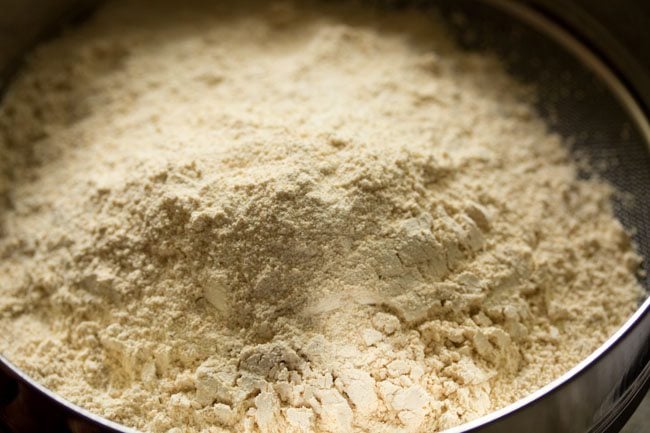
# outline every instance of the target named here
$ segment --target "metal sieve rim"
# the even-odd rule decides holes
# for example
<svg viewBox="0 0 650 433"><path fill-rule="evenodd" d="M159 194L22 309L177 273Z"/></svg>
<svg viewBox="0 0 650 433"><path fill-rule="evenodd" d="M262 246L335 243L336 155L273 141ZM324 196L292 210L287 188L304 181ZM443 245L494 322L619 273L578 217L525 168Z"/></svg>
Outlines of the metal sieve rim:
<svg viewBox="0 0 650 433"><path fill-rule="evenodd" d="M539 11L529 5L507 0L481 0L481 2L493 7L530 26L566 49L601 80L631 118L650 151L650 120L635 97L619 75L601 58L569 31ZM650 296L648 296L627 321L597 349L570 370L543 387L507 406L471 421L443 431L440 433L463 433L484 426L515 412L541 399L546 395L563 387L586 371L587 367L595 363L606 354L611 351L629 334L638 326L644 317L650 315Z"/></svg>

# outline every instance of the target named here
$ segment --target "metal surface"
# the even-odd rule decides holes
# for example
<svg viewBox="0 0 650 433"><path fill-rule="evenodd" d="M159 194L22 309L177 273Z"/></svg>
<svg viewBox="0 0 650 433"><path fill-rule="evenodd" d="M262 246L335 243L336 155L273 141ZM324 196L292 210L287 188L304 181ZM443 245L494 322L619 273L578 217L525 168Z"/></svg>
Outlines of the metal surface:
<svg viewBox="0 0 650 433"><path fill-rule="evenodd" d="M523 81L531 83L539 90L539 110L553 129L571 140L574 153L588 157L594 167L602 167L600 174L622 191L632 195L635 201L630 206L620 199L614 202L616 214L626 227L636 231L635 239L645 260L645 269L650 269L650 132L644 107L650 106L642 93L628 87L643 77L647 85L650 74L625 75L625 66L634 61L637 69L643 69L645 63L620 48L615 36L592 24L595 18L589 19L586 11L575 16L561 13L577 7L573 2L532 1L533 7L525 7L519 2L493 0L493 4L506 11L505 16L471 1L450 1L444 9L452 16L454 9L461 8L467 16L465 26L456 26L459 39L468 47L496 52L512 73ZM515 431L538 432L617 432L647 391L650 353L650 321L649 317L650 301L646 301L632 319L596 353L554 383L510 407L475 422L473 431L488 432ZM585 30L560 26L558 22L586 25ZM650 286L650 281L648 275L641 281L647 290ZM607 56L613 50L617 51L615 56ZM617 59L626 59L625 63L617 63Z"/></svg>
<svg viewBox="0 0 650 433"><path fill-rule="evenodd" d="M620 433L648 433L648 423L650 420L650 393L648 393L638 408L627 422L623 428Z"/></svg>
<svg viewBox="0 0 650 433"><path fill-rule="evenodd" d="M97 1L91 0L0 0L0 92L18 65L21 56L38 40L48 36L59 30L62 25L66 25L83 16L90 10Z"/></svg>
<svg viewBox="0 0 650 433"><path fill-rule="evenodd" d="M643 1L626 0L616 4L625 11L608 14L605 1L493 0L490 5L472 0L438 0L437 4L461 44L469 48L497 53L512 74L536 86L540 90L539 109L553 130L571 139L573 152L589 157L594 167L601 167L600 174L635 199L631 203L621 199L615 201L615 211L625 226L636 230L635 239L645 260L645 268L650 270L650 129L646 120L650 106L650 51L642 48L650 46L650 12ZM557 432L598 433L618 431L647 391L650 375L650 300L646 299L631 319L597 351L565 375L537 392L499 411L448 432L454 432ZM0 357L0 416L13 432L108 432L129 431L72 405L35 383ZM92 1L54 0L0 1L9 5L0 16L0 77L7 76L16 57L54 22L68 15L73 5L88 6ZM430 2L417 0L418 5L426 9ZM641 280L650 289L650 275ZM404 2L392 2L392 8ZM635 37L641 39L632 46Z"/></svg>

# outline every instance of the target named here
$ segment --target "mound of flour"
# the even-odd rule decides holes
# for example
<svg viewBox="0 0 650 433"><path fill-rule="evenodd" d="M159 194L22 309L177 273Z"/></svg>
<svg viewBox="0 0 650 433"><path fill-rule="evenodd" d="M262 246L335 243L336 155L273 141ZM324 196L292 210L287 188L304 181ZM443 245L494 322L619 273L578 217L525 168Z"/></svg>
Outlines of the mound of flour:
<svg viewBox="0 0 650 433"><path fill-rule="evenodd" d="M563 142L549 131L532 108L534 95L507 75L493 58L456 49L437 20L409 10L386 14L350 4L262 3L158 2L154 10L144 1L111 2L88 23L37 50L6 96L0 111L0 146L3 156L0 259L0 351L41 382L77 404L129 426L152 432L431 432L460 424L506 405L555 379L594 350L630 315L640 291L633 274L640 263L609 204L612 188L595 180L578 180Z"/></svg>

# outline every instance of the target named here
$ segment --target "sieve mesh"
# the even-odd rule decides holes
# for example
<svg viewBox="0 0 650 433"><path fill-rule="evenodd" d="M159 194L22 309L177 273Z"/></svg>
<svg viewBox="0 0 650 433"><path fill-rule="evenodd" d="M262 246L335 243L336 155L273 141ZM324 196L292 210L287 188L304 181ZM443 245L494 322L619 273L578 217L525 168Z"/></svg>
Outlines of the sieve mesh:
<svg viewBox="0 0 650 433"><path fill-rule="evenodd" d="M626 228L632 233L639 252L644 260L643 269L650 270L650 147L633 118L606 83L564 47L545 34L513 18L507 13L487 4L470 0L441 0L438 5L440 12L446 18L457 41L466 49L493 52L499 56L510 73L525 83L534 85L538 92L538 110L547 121L551 129L565 137L570 144L572 153L576 159L586 159L594 172L614 185L618 192L614 199L615 213ZM650 275L640 275L640 282L650 292ZM580 174L586 177L594 174L584 171Z"/></svg>

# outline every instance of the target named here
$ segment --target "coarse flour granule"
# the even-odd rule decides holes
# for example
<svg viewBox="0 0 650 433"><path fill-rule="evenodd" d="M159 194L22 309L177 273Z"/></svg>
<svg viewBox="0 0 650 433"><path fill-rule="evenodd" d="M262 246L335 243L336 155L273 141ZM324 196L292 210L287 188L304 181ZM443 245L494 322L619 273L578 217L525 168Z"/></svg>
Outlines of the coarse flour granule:
<svg viewBox="0 0 650 433"><path fill-rule="evenodd" d="M597 180L579 180L562 139L550 133L533 108L534 93L509 77L494 58L456 49L434 17L411 11L384 13L355 4L180 2L112 1L85 25L37 49L7 94L0 112L0 145L2 149L0 267L0 351L35 378L77 404L125 425L152 432L433 432L466 422L515 401L558 377L597 348L634 310L640 291L634 274L640 263L610 205L611 187Z"/></svg>

